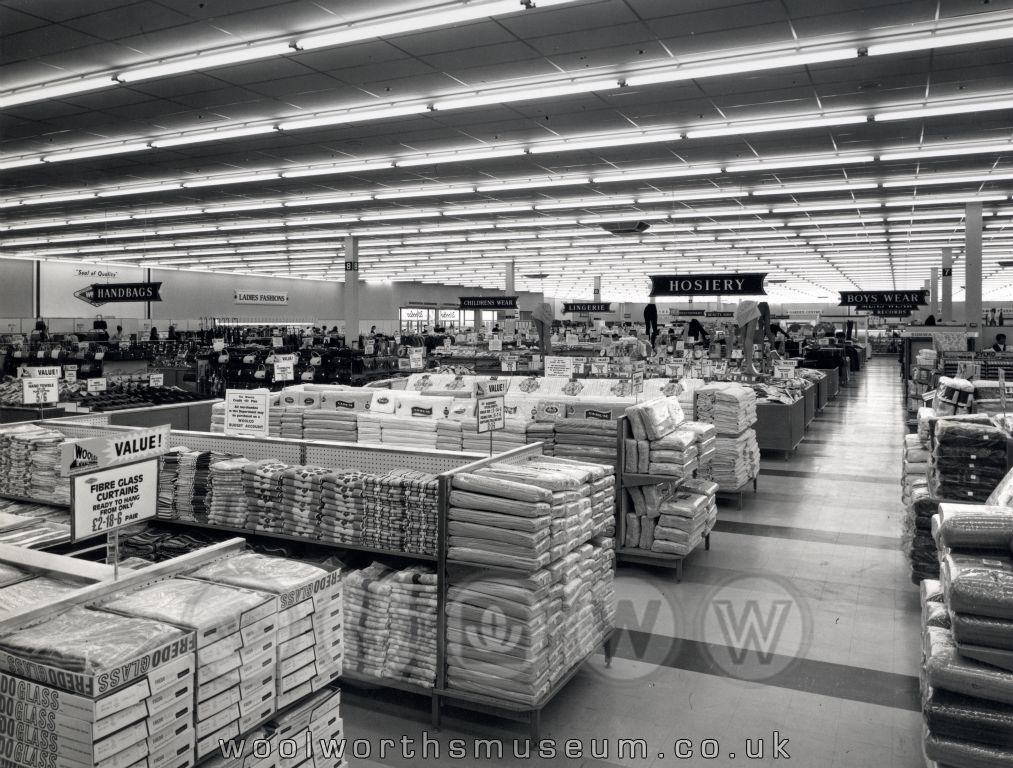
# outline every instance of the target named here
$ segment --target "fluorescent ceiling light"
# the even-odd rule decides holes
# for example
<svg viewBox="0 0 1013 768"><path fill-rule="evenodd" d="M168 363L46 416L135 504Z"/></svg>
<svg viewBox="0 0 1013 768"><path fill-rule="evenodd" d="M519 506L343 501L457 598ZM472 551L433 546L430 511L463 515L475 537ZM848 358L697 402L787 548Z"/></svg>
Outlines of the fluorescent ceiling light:
<svg viewBox="0 0 1013 768"><path fill-rule="evenodd" d="M300 207L318 205L341 204L357 202L369 201L373 199L373 195L349 195L325 196L313 198L308 198L296 200L287 200L283 202L284 207Z"/></svg>
<svg viewBox="0 0 1013 768"><path fill-rule="evenodd" d="M686 138L705 138L768 132L809 129L810 128L831 127L864 123L868 121L866 116L862 115L851 116L807 118L788 120L745 121L708 128L694 129L686 132Z"/></svg>
<svg viewBox="0 0 1013 768"><path fill-rule="evenodd" d="M523 189L548 188L586 184L591 180L587 177L573 177L564 179L548 180L506 180L494 183L484 184L477 187L477 192L493 192Z"/></svg>
<svg viewBox="0 0 1013 768"><path fill-rule="evenodd" d="M223 129L216 131L206 131L163 139L156 139L151 142L151 146L157 148L165 148L209 141L222 140L261 134L272 133L277 129L272 125L261 125L263 126L242 127L230 129Z"/></svg>
<svg viewBox="0 0 1013 768"><path fill-rule="evenodd" d="M38 156L22 158L17 158L9 160L0 160L0 170L5 170L35 165L43 162L42 157Z"/></svg>
<svg viewBox="0 0 1013 768"><path fill-rule="evenodd" d="M980 174L961 174L947 175L943 174L897 180L884 182L882 186L886 188L895 188L900 187L968 183L987 183L999 181L1007 181L1013 179L1013 173L984 173Z"/></svg>
<svg viewBox="0 0 1013 768"><path fill-rule="evenodd" d="M562 84L547 83L514 90L507 88L479 92L473 95L435 101L433 108L437 110L450 110L480 106L587 93L597 91L618 89L619 83L616 78L582 81L573 81Z"/></svg>
<svg viewBox="0 0 1013 768"><path fill-rule="evenodd" d="M879 122L914 119L929 117L951 115L972 115L979 112L1013 109L1013 98L997 98L990 100L983 100L979 98L973 101L954 102L950 104L935 106L926 106L908 109L888 110L874 115L874 119Z"/></svg>
<svg viewBox="0 0 1013 768"><path fill-rule="evenodd" d="M285 171L280 174L284 178L297 178L326 175L331 175L372 171L391 168L394 164L390 161L371 161L357 164L339 164L327 166Z"/></svg>
<svg viewBox="0 0 1013 768"><path fill-rule="evenodd" d="M575 139L571 140L540 143L531 145L528 149L530 154L541 154L555 152L626 146L649 143L657 143L681 140L683 136L681 132L670 131L651 134L636 134L627 136L612 134L598 138Z"/></svg>
<svg viewBox="0 0 1013 768"><path fill-rule="evenodd" d="M885 55L961 45L967 45L1004 40L1013 37L1013 24L1005 24L990 22L967 30L947 29L915 34L896 40L870 45L867 49L868 56Z"/></svg>
<svg viewBox="0 0 1013 768"><path fill-rule="evenodd" d="M270 173L263 172L259 173L229 177L214 177L192 181L187 181L183 183L183 188L197 188L221 185L252 182L279 178L280 174L276 172Z"/></svg>
<svg viewBox="0 0 1013 768"><path fill-rule="evenodd" d="M263 58L287 54L293 51L287 42L276 42L263 44L253 44L238 48L217 52L208 52L174 59L161 63L124 70L116 75L116 79L122 82L130 82L222 66Z"/></svg>
<svg viewBox="0 0 1013 768"><path fill-rule="evenodd" d="M595 207L606 205L633 205L636 199L632 197L624 198L615 198L601 197L592 199L583 198L564 200L551 203L539 203L534 206L535 210L558 210L574 208Z"/></svg>
<svg viewBox="0 0 1013 768"><path fill-rule="evenodd" d="M28 205L33 205L46 204L75 201L96 198L96 192L80 192L69 194L48 196L44 198L37 198L24 200L21 204Z"/></svg>
<svg viewBox="0 0 1013 768"><path fill-rule="evenodd" d="M848 184L816 185L804 186L788 186L773 188L767 188L763 187L753 190L752 194L757 196L807 194L826 192L842 192L860 190L876 189L879 185L874 182L859 182Z"/></svg>
<svg viewBox="0 0 1013 768"><path fill-rule="evenodd" d="M44 155L42 159L46 162L57 162L113 155L150 149L149 144L136 142L98 147L89 147Z"/></svg>
<svg viewBox="0 0 1013 768"><path fill-rule="evenodd" d="M459 151L427 155L420 157L395 160L392 164L398 167L415 167L443 163L448 163L495 159L520 156L526 154L526 150L520 147L508 149L468 152L469 151Z"/></svg>
<svg viewBox="0 0 1013 768"><path fill-rule="evenodd" d="M913 150L882 153L878 159L883 162L910 160L919 160L923 158L944 157L977 154L1005 153L1013 150L1013 142L1006 143L991 143L967 146L935 145L924 146Z"/></svg>
<svg viewBox="0 0 1013 768"><path fill-rule="evenodd" d="M56 98L106 87L113 85L115 81L109 74L95 77L87 77L75 80L37 86L32 86L8 92L0 96L0 108L6 108L20 104Z"/></svg>
<svg viewBox="0 0 1013 768"><path fill-rule="evenodd" d="M694 79L752 72L786 67L853 59L857 57L856 47L841 47L818 50L780 53L772 56L743 56L712 63L686 64L680 67L662 69L655 72L649 71L626 78L625 84L629 87Z"/></svg>
<svg viewBox="0 0 1013 768"><path fill-rule="evenodd" d="M388 192L375 193L374 198L378 200L449 195L470 194L475 192L475 187L471 186L443 186L433 185L428 187L424 187L412 190L400 190Z"/></svg>
<svg viewBox="0 0 1013 768"><path fill-rule="evenodd" d="M999 202L1008 200L1010 195L980 195L978 196L950 197L933 197L929 196L906 199L892 199L885 202L886 207L929 205L946 204L960 204L994 202Z"/></svg>
<svg viewBox="0 0 1013 768"><path fill-rule="evenodd" d="M855 155L853 156L833 156L825 158L812 157L790 158L772 158L749 163L741 163L729 164L724 167L727 173L762 171L780 169L802 168L870 163L875 161L875 155Z"/></svg>
<svg viewBox="0 0 1013 768"><path fill-rule="evenodd" d="M137 187L131 187L115 190L102 190L96 193L99 198L128 195L131 194L141 194L181 188L183 184L177 183L165 183L161 184Z"/></svg>
<svg viewBox="0 0 1013 768"><path fill-rule="evenodd" d="M597 184L663 178L674 178L713 175L721 174L721 168L717 166L702 166L700 167L679 167L637 170L593 177L590 182Z"/></svg>
<svg viewBox="0 0 1013 768"><path fill-rule="evenodd" d="M349 110L334 114L281 122L277 127L281 130L292 130L350 123L420 114L430 111L426 103L400 107L392 106L370 109Z"/></svg>

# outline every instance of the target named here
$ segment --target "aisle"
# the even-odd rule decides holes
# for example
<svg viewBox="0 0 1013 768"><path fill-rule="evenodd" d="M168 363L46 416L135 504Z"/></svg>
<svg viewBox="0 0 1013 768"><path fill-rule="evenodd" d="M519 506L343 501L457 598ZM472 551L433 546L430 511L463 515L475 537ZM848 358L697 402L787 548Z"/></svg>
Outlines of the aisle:
<svg viewBox="0 0 1013 768"><path fill-rule="evenodd" d="M777 731L791 764L811 768L915 768L921 765L918 672L920 650L918 597L901 550L900 456L904 432L900 377L893 357L875 358L816 420L794 457L764 459L758 493L746 495L742 511L723 503L710 551L697 551L687 563L683 584L675 584L667 571L625 567L618 573L619 621L625 629L610 669L599 655L543 714L543 738L556 739L561 753L565 739L583 740L585 758L525 761L512 756L513 738L523 738L524 727L497 720L483 727L476 719L449 717L439 740L505 737L505 765L671 766L785 765L785 755L773 759L772 734ZM369 697L349 692L344 710L349 737L419 739L428 726L421 702L388 696ZM354 766L463 764L444 755L438 760L374 757L350 762ZM618 739L644 739L648 757L618 756ZM608 760L590 759L591 740L610 739ZM691 739L695 758L679 760L673 753L676 739ZM754 752L763 738L764 759L746 759L747 738ZM701 759L700 748L721 750L717 759ZM728 646L760 648L743 657ZM471 758L467 765L493 764Z"/></svg>

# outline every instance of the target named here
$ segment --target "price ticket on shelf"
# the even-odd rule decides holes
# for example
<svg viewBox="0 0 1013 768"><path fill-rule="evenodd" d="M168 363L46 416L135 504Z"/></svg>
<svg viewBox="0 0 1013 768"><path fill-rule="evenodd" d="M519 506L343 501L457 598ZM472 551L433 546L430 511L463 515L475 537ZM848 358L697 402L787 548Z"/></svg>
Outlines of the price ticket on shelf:
<svg viewBox="0 0 1013 768"><path fill-rule="evenodd" d="M409 354L410 368L413 370L422 370L424 367L424 348L420 347L413 347L409 349Z"/></svg>
<svg viewBox="0 0 1013 768"><path fill-rule="evenodd" d="M100 378L92 378L87 380L87 393L99 393L107 390L107 382L106 378L102 377Z"/></svg>
<svg viewBox="0 0 1013 768"><path fill-rule="evenodd" d="M270 391L265 389L256 390L226 390L225 421L224 431L226 435L269 436L269 423Z"/></svg>
<svg viewBox="0 0 1013 768"><path fill-rule="evenodd" d="M225 348L225 338L220 338L218 339L212 339L212 345L213 351L218 352L222 352Z"/></svg>
<svg viewBox="0 0 1013 768"><path fill-rule="evenodd" d="M591 374L595 376L605 376L609 375L610 365L610 359L606 357L602 358L593 359L590 364Z"/></svg>
<svg viewBox="0 0 1013 768"><path fill-rule="evenodd" d="M587 357L572 357L574 374L582 375L586 373L589 361Z"/></svg>
<svg viewBox="0 0 1013 768"><path fill-rule="evenodd" d="M150 387L160 387L164 386L164 373L153 373L148 375L148 382Z"/></svg>
<svg viewBox="0 0 1013 768"><path fill-rule="evenodd" d="M774 366L774 378L782 380L794 378L795 372L795 365L788 365L779 363Z"/></svg>
<svg viewBox="0 0 1013 768"><path fill-rule="evenodd" d="M501 358L501 371L506 372L516 372L518 369L518 360L516 356L508 355Z"/></svg>
<svg viewBox="0 0 1013 768"><path fill-rule="evenodd" d="M500 396L478 398L476 409L477 423L477 433L483 433L505 429L505 398Z"/></svg>
<svg viewBox="0 0 1013 768"><path fill-rule="evenodd" d="M103 471L90 472L74 477L72 485L72 537L74 541L97 534L109 532L156 516L157 506L159 471L157 458Z"/></svg>
<svg viewBox="0 0 1013 768"><path fill-rule="evenodd" d="M72 367L68 366L64 372L64 380L68 383L75 383L78 379L78 371L76 367Z"/></svg>
<svg viewBox="0 0 1013 768"><path fill-rule="evenodd" d="M59 382L57 378L49 377L45 378L27 377L21 379L22 385L22 405L41 405L49 403L57 403L59 399Z"/></svg>
<svg viewBox="0 0 1013 768"><path fill-rule="evenodd" d="M296 358L296 354L286 354L282 355L275 355L273 364L274 370L273 381L289 381L294 380L294 369Z"/></svg>
<svg viewBox="0 0 1013 768"><path fill-rule="evenodd" d="M373 355L375 352L375 340L367 340L364 344L364 350L365 354L369 355Z"/></svg>
<svg viewBox="0 0 1013 768"><path fill-rule="evenodd" d="M283 347L284 343L283 337L279 336L272 336L272 346L276 348Z"/></svg>

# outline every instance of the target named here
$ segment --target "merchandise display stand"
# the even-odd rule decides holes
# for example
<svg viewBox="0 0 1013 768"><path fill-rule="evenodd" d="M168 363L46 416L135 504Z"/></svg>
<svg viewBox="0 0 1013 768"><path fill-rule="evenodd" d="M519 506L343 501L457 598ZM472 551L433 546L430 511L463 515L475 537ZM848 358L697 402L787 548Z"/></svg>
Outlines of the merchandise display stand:
<svg viewBox="0 0 1013 768"><path fill-rule="evenodd" d="M817 384L814 382L809 382L803 391L804 407L804 429L808 429L815 417L817 408Z"/></svg>
<svg viewBox="0 0 1013 768"><path fill-rule="evenodd" d="M12 566L29 572L35 575L67 579L81 582L82 586L112 580L115 572L114 567L100 563L7 544L0 544L0 564Z"/></svg>
<svg viewBox="0 0 1013 768"><path fill-rule="evenodd" d="M628 563L661 567L674 569L676 582L681 583L686 556L662 553L641 549L623 546L619 543L625 541L626 525L626 513L630 505L625 489L631 487L669 483L681 483L681 479L673 476L632 473L625 472L625 440L633 437L633 433L626 416L617 421L617 454L616 543L617 563ZM710 550L710 533L704 537L704 550Z"/></svg>
<svg viewBox="0 0 1013 768"><path fill-rule="evenodd" d="M751 484L754 494L758 489L758 477L753 477L736 489L726 490L718 490L717 497L736 498L736 510L741 510L743 502L743 494L748 490Z"/></svg>
<svg viewBox="0 0 1013 768"><path fill-rule="evenodd" d="M806 399L804 397L789 405L781 403L761 402L756 404L757 422L754 427L760 450L782 451L786 462L804 438L806 426Z"/></svg>

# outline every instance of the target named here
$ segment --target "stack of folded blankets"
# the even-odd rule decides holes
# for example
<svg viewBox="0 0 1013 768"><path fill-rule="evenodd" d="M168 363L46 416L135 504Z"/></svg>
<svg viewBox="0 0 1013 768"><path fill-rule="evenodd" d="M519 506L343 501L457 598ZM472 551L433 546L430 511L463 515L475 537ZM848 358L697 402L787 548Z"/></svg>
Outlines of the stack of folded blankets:
<svg viewBox="0 0 1013 768"><path fill-rule="evenodd" d="M543 455L552 457L555 453L555 427L554 422L529 421L525 435L527 444L542 442L543 447Z"/></svg>
<svg viewBox="0 0 1013 768"><path fill-rule="evenodd" d="M716 495L719 487L709 480L689 479L626 489L632 502L632 509L626 512L623 545L628 548L647 550L666 555L685 557L698 547L713 528L717 518Z"/></svg>
<svg viewBox="0 0 1013 768"><path fill-rule="evenodd" d="M55 430L35 425L20 425L0 429L0 493L68 505L70 498L70 479L59 477L60 445L68 440L66 436Z"/></svg>
<svg viewBox="0 0 1013 768"><path fill-rule="evenodd" d="M210 546L220 539L210 533L198 530L184 531L177 529L167 531L149 528L121 539L119 545L121 558L140 558L150 562L160 562Z"/></svg>
<svg viewBox="0 0 1013 768"><path fill-rule="evenodd" d="M999 414L1003 412L1002 401L1002 389L1004 385L996 380L975 380L971 382L973 389L973 408L975 413Z"/></svg>
<svg viewBox="0 0 1013 768"><path fill-rule="evenodd" d="M386 672L387 655L391 634L391 595L395 571L383 564L375 563L364 569L351 571L345 577L343 584L344 594L344 640L345 644L344 671L361 676L382 678Z"/></svg>
<svg viewBox="0 0 1013 768"><path fill-rule="evenodd" d="M381 438L381 443L385 445L404 446L420 448L437 449L437 420L430 418L415 418L384 415L380 418Z"/></svg>
<svg viewBox="0 0 1013 768"><path fill-rule="evenodd" d="M269 436L274 437L293 439L303 439L303 422L305 409L301 408L278 406L272 406L269 410L268 416L269 428Z"/></svg>
<svg viewBox="0 0 1013 768"><path fill-rule="evenodd" d="M924 750L928 759L940 766L1000 766L1013 764L1013 574L1010 547L1013 536L1013 510L1003 507L942 503L932 526L943 559L940 582L928 580L921 582L923 633L922 705L924 722Z"/></svg>
<svg viewBox="0 0 1013 768"><path fill-rule="evenodd" d="M713 472L713 460L716 452L717 430L712 424L698 421L685 421L680 425L681 429L693 431L696 436L695 445L698 451L697 460L698 464L697 477L710 477Z"/></svg>
<svg viewBox="0 0 1013 768"><path fill-rule="evenodd" d="M322 481L333 471L321 467L311 466L292 466L282 472L282 501L281 506L282 530L286 535L316 537L318 533L319 514L322 504Z"/></svg>
<svg viewBox="0 0 1013 768"><path fill-rule="evenodd" d="M248 507L248 522L250 527L256 530L266 532L282 532L283 476L290 466L275 460L263 460L243 467L244 490Z"/></svg>
<svg viewBox="0 0 1013 768"><path fill-rule="evenodd" d="M758 475L760 467L760 452L754 429L748 429L737 436L718 435L715 444L715 451L711 463L711 471L707 478L717 483L722 491L737 491Z"/></svg>
<svg viewBox="0 0 1013 768"><path fill-rule="evenodd" d="M207 503L209 523L226 527L241 528L248 528L248 507L244 483L244 468L255 463L244 457L239 457L216 462L210 465L209 472Z"/></svg>
<svg viewBox="0 0 1013 768"><path fill-rule="evenodd" d="M447 599L447 688L533 706L540 704L553 685L597 648L615 622L613 579L614 552L609 539L590 540L549 567L518 575L481 573L450 581Z"/></svg>
<svg viewBox="0 0 1013 768"><path fill-rule="evenodd" d="M919 434L907 434L904 439L904 447L902 471L902 501L907 505L912 499L913 491L919 487L927 487L927 477L931 455L927 447L928 443L927 436L924 442Z"/></svg>
<svg viewBox="0 0 1013 768"><path fill-rule="evenodd" d="M211 414L210 432L215 433L224 433L225 429L225 401L217 402L212 405Z"/></svg>
<svg viewBox="0 0 1013 768"><path fill-rule="evenodd" d="M70 479L59 475L61 446L66 440L64 434L49 429L50 434L38 436L32 440L33 446L31 457L31 479L28 496L34 499L49 501L58 504L70 504Z"/></svg>
<svg viewBox="0 0 1013 768"><path fill-rule="evenodd" d="M204 523L208 523L207 495L209 488L210 465L230 457L221 453L205 451L186 451L179 454L173 505L176 518Z"/></svg>
<svg viewBox="0 0 1013 768"><path fill-rule="evenodd" d="M910 497L905 506L906 511L902 537L904 549L908 554L911 571L911 579L916 584L925 579L939 578L939 561L937 547L931 532L932 519L938 513L940 501L932 496L924 482L911 489Z"/></svg>
<svg viewBox="0 0 1013 768"><path fill-rule="evenodd" d="M1005 475L1007 458L1006 445L1010 435L1006 430L988 423L974 423L986 417L964 417L942 418L936 423L929 484L930 489L935 498L968 502L982 502L989 496Z"/></svg>
<svg viewBox="0 0 1013 768"><path fill-rule="evenodd" d="M461 421L454 419L439 419L437 422L437 438L436 449L459 452L463 450L463 425Z"/></svg>
<svg viewBox="0 0 1013 768"><path fill-rule="evenodd" d="M159 457L159 482L157 516L164 518L174 518L173 505L174 490L176 482L180 455L190 449L183 447L176 447Z"/></svg>
<svg viewBox="0 0 1013 768"><path fill-rule="evenodd" d="M730 435L738 435L753 426L757 420L756 407L756 395L753 389L736 383L716 382L699 387L695 392L696 420L714 424L719 434Z"/></svg>
<svg viewBox="0 0 1013 768"><path fill-rule="evenodd" d="M437 576L431 567L415 566L391 574L389 638L385 663L384 678L404 681L428 688L435 686L437 659L437 617L438 597Z"/></svg>
<svg viewBox="0 0 1013 768"><path fill-rule="evenodd" d="M362 543L366 546L389 551L435 554L438 531L438 481L435 475L401 468L382 475L365 475L364 480L364 516L362 528Z"/></svg>
<svg viewBox="0 0 1013 768"><path fill-rule="evenodd" d="M321 478L321 505L318 516L317 529L321 540L344 544L363 544L363 527L366 505L364 494L366 474L358 471L333 471Z"/></svg>
<svg viewBox="0 0 1013 768"><path fill-rule="evenodd" d="M542 457L518 464L494 464L474 472L453 475L450 501L448 559L487 565L502 565L528 572L543 568L566 555L603 528L614 490L613 469L602 465Z"/></svg>
<svg viewBox="0 0 1013 768"><path fill-rule="evenodd" d="M617 429L615 421L583 418L568 418L554 421L554 455L595 462L610 462L614 466L617 459Z"/></svg>
<svg viewBox="0 0 1013 768"><path fill-rule="evenodd" d="M357 417L355 411L328 411L320 409L309 409L303 413L303 429L302 438L308 440L320 440L355 443L358 439L357 426Z"/></svg>
<svg viewBox="0 0 1013 768"><path fill-rule="evenodd" d="M357 439L358 443L380 444L382 441L381 425L383 417L380 413L357 412Z"/></svg>

